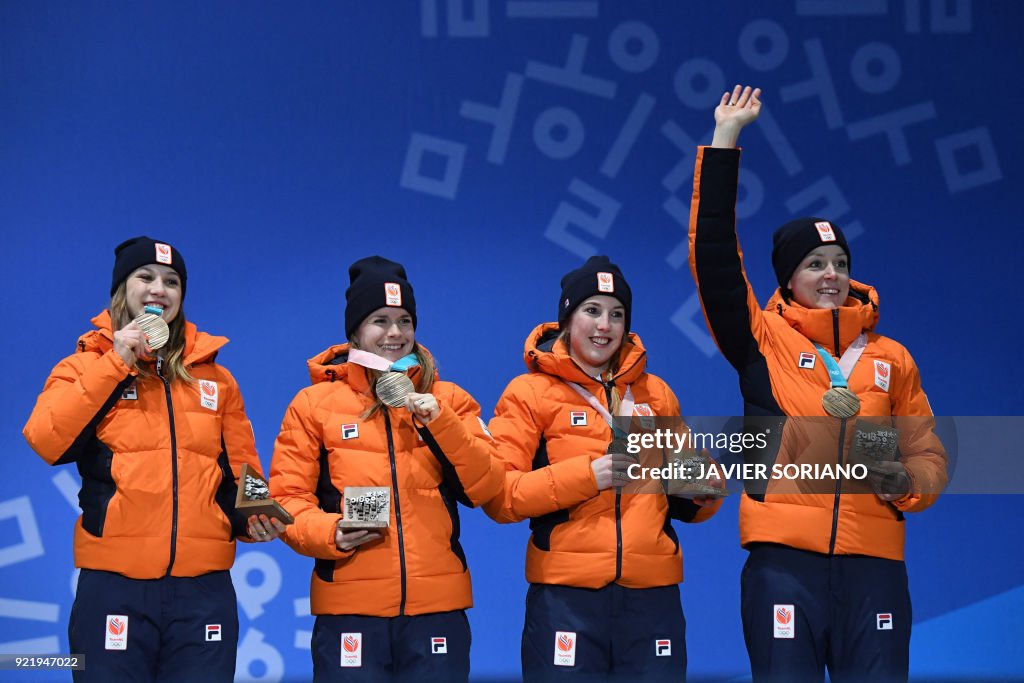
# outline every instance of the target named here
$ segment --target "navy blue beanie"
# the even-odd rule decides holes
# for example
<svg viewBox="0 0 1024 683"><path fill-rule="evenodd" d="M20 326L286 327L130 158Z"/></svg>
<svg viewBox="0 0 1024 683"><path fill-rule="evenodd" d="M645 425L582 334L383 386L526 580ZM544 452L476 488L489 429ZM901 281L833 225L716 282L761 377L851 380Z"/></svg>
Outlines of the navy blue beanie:
<svg viewBox="0 0 1024 683"><path fill-rule="evenodd" d="M137 269L145 265L156 264L168 266L177 272L181 279L181 288L183 298L185 293L187 280L187 269L183 258L179 251L167 243L144 236L140 236L124 241L115 248L115 261L113 269L110 293L112 297L120 284L125 280Z"/></svg>
<svg viewBox="0 0 1024 683"><path fill-rule="evenodd" d="M345 328L346 336L350 339L364 319L376 310L383 307L395 307L405 309L411 317L414 329L417 323L416 307L413 289L407 278L406 271L402 265L379 256L371 256L358 260L349 267L350 285L346 291Z"/></svg>
<svg viewBox="0 0 1024 683"><path fill-rule="evenodd" d="M839 227L827 220L816 217L802 217L786 223L774 232L773 239L772 261L779 287L788 291L788 284L795 270L808 253L821 246L834 245L841 247L846 254L848 265L851 261L849 248L845 236Z"/></svg>
<svg viewBox="0 0 1024 683"><path fill-rule="evenodd" d="M561 280L561 293L558 310L558 322L562 328L575 309L588 298L595 295L606 295L617 299L625 308L625 332L629 332L631 328L631 315L632 295L631 290L620 269L605 255L591 257L579 268L569 272Z"/></svg>

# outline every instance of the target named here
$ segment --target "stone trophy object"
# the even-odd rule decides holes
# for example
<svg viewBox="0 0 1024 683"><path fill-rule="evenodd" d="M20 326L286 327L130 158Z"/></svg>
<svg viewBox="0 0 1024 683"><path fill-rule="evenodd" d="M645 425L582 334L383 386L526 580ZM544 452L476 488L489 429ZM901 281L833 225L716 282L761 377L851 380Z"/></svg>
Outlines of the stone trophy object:
<svg viewBox="0 0 1024 683"><path fill-rule="evenodd" d="M294 520L290 513L270 497L268 483L246 464L242 464L235 504L236 509L247 516L254 515L266 515L271 518L276 518L286 525L292 524Z"/></svg>
<svg viewBox="0 0 1024 683"><path fill-rule="evenodd" d="M338 524L339 528L348 529L380 529L389 527L390 511L390 488L386 487L362 486L345 486L343 496L343 518Z"/></svg>
<svg viewBox="0 0 1024 683"><path fill-rule="evenodd" d="M898 459L898 445L899 433L897 429L893 427L877 424L864 419L858 419L855 425L855 431L851 451L851 462L864 464L870 468L872 464L880 462L890 462Z"/></svg>
<svg viewBox="0 0 1024 683"><path fill-rule="evenodd" d="M708 476L714 465L713 461L706 453L694 451L669 460L670 465L675 465L676 476L671 479L667 480L667 493L678 497L691 498L711 496L716 497L724 497L728 494L724 487L720 488L712 485L714 478Z"/></svg>

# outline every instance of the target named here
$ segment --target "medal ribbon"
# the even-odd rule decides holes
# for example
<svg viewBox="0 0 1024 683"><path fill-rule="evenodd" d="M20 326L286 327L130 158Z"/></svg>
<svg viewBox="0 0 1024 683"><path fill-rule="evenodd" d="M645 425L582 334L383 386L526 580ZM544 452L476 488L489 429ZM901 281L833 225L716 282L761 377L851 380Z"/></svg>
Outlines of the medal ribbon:
<svg viewBox="0 0 1024 683"><path fill-rule="evenodd" d="M628 435L626 431L615 425L613 417L610 413L598 400L593 394L579 384L565 380L562 380L581 396L607 422L613 433L616 438L626 438ZM619 417L627 417L632 415L634 406L634 399L631 391L631 387L627 386L626 393L620 403L619 412Z"/></svg>
<svg viewBox="0 0 1024 683"><path fill-rule="evenodd" d="M359 349L350 348L348 357L348 361L366 368L382 371L387 371L404 372L411 367L418 365L418 361L415 355L411 353L393 363L385 358L371 352L364 351Z"/></svg>
<svg viewBox="0 0 1024 683"><path fill-rule="evenodd" d="M832 388L848 388L847 381L855 366L867 345L867 334L862 332L848 347L837 363L830 353L817 343L813 344L825 364L829 374Z"/></svg>

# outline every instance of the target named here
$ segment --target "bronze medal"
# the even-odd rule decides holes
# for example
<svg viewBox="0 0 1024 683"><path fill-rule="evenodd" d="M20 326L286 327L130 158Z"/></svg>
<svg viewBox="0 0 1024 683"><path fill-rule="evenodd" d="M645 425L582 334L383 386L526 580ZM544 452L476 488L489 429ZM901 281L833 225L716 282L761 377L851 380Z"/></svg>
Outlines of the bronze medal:
<svg viewBox="0 0 1024 683"><path fill-rule="evenodd" d="M822 401L823 408L830 415L842 419L848 419L858 414L860 410L860 401L856 394L844 387L832 387L823 394Z"/></svg>
<svg viewBox="0 0 1024 683"><path fill-rule="evenodd" d="M398 372L386 372L376 381L376 392L381 401L387 405L396 408L405 407L407 395L414 391L414 385L406 374Z"/></svg>
<svg viewBox="0 0 1024 683"><path fill-rule="evenodd" d="M146 336L150 349L155 350L159 349L165 345L169 338L169 328L167 324L161 316L146 312L143 312L134 318L134 321L142 330Z"/></svg>

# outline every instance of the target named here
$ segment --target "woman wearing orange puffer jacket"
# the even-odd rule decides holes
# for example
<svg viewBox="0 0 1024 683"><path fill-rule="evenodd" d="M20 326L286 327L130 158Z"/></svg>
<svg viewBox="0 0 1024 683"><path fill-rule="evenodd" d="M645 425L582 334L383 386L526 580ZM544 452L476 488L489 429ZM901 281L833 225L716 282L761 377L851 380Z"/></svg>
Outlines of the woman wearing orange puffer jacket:
<svg viewBox="0 0 1024 683"><path fill-rule="evenodd" d="M484 508L501 523L529 518L532 533L527 550L526 577L530 583L522 642L522 670L526 682L568 678L680 680L686 676L685 624L677 588L683 577L681 548L670 521L704 522L718 509L719 501L708 496L691 500L666 496L664 491L630 494L612 488L617 474L628 468L629 458L617 449L607 455L617 416L678 417L680 409L675 395L663 381L645 371L646 353L637 335L630 332L631 291L619 268L600 255L562 278L557 322L538 326L526 340L525 357L528 372L511 381L498 403L489 427L507 471L504 492Z"/></svg>
<svg viewBox="0 0 1024 683"><path fill-rule="evenodd" d="M61 361L51 372L23 432L33 449L51 465L75 462L82 479L79 501L82 511L74 531L75 565L81 568L69 624L70 651L86 655L87 669L74 671L74 681L204 680L230 682L234 674L238 633L237 605L229 571L235 556L235 539L270 541L284 529L279 521L240 516L234 508L237 477L243 463L260 471L251 427L234 377L214 359L227 340L197 331L183 313L187 273L181 253L169 244L139 236L116 247L109 308L92 320L96 328L79 338L77 352ZM159 316L168 324L169 338L156 352L134 318L145 311Z"/></svg>
<svg viewBox="0 0 1024 683"><path fill-rule="evenodd" d="M297 552L315 558L309 605L316 619L311 646L315 681L437 680L464 681L468 679L470 634L465 612L472 604L470 575L459 539L458 501L470 506L492 499L503 485L500 464L491 459L492 443L484 430L476 401L457 385L438 380L432 356L415 340L416 303L403 266L380 257L366 257L351 266L344 325L350 343L333 346L308 362L313 385L300 391L289 406L276 442L271 471L271 493L295 518L284 539ZM340 526L345 488L368 486L390 489L389 527L381 531L351 530ZM401 408L388 407L377 395L376 380L386 371L406 372L415 388Z"/></svg>
<svg viewBox="0 0 1024 683"><path fill-rule="evenodd" d="M746 415L762 423L784 426L778 442L760 452L746 454L766 465L830 464L834 466L865 465L867 481L809 477L747 490L740 503L740 541L750 553L741 577L743 625L754 681L819 683L828 669L831 680L906 681L908 676L911 609L904 555L905 514L931 506L947 482L946 454L934 431L935 422L914 360L902 345L875 332L879 305L875 289L850 279L850 249L840 227L822 218L799 218L780 227L773 236L772 260L779 287L762 310L746 278L736 230L735 213L740 152L736 145L740 131L758 117L760 91L738 86L715 109L716 128L712 145L698 149L690 227L690 260L708 325L722 353L739 374Z"/></svg>

